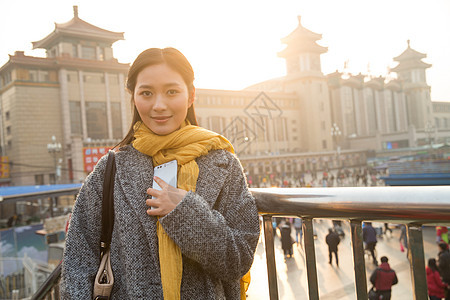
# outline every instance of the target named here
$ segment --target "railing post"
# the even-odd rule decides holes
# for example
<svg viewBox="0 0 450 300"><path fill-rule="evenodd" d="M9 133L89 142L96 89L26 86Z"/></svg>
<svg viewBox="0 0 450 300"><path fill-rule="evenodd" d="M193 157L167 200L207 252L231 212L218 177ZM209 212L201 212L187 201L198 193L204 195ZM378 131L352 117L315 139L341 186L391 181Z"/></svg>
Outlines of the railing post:
<svg viewBox="0 0 450 300"><path fill-rule="evenodd" d="M362 233L362 222L358 220L350 220L351 230L351 240L352 244L353 256L355 275L356 295L358 300L364 300L368 299L367 291L366 272L365 266L364 251Z"/></svg>
<svg viewBox="0 0 450 300"><path fill-rule="evenodd" d="M264 232L265 244L266 257L268 276L269 290L270 300L278 300L277 276L276 265L275 261L274 240L274 235L272 221L272 215L263 215Z"/></svg>
<svg viewBox="0 0 450 300"><path fill-rule="evenodd" d="M311 218L303 218L303 231L305 251L305 255L307 274L308 284L309 300L318 300L319 298L317 274L316 263L315 249L314 240L314 234L312 220Z"/></svg>
<svg viewBox="0 0 450 300"><path fill-rule="evenodd" d="M414 291L413 296L415 300L422 299L427 299L428 295L427 284L426 279L425 262L423 244L422 226L415 224L407 224L408 250L408 257L410 264L412 284Z"/></svg>

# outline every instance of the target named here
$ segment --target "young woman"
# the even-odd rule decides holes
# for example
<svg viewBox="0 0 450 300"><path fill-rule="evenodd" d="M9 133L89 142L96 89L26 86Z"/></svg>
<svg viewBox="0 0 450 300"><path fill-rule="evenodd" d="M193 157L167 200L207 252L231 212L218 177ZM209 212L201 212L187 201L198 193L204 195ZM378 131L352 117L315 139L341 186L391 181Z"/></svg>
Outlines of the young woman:
<svg viewBox="0 0 450 300"><path fill-rule="evenodd" d="M114 279L111 299L239 299L244 296L241 279L250 269L259 235L259 224L257 210L254 199L248 190L245 176L231 144L223 136L197 126L193 104L195 96L194 74L191 66L182 53L172 48L158 49L152 48L141 53L130 67L127 83L134 109L131 129L116 149L116 169L114 192L115 215L111 246L111 261ZM106 161L104 156L86 180L78 196L73 212L67 237L62 270L61 295L63 299L92 299L93 282L100 262L99 241L100 237L102 190ZM153 167L176 159L178 166L177 187L173 187L153 175ZM154 180L163 190L151 189Z"/></svg>
<svg viewBox="0 0 450 300"><path fill-rule="evenodd" d="M430 300L439 300L445 297L445 290L448 286L446 284L442 282L437 266L436 261L433 257L428 260L428 265L426 269L427 278L427 282L428 292Z"/></svg>

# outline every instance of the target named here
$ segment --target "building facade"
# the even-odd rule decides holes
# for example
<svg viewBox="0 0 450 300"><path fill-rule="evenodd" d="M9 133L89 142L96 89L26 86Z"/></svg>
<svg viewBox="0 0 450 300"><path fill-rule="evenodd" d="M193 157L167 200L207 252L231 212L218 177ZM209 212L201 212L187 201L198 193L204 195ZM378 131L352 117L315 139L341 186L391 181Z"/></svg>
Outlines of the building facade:
<svg viewBox="0 0 450 300"><path fill-rule="evenodd" d="M326 75L322 73L320 55L327 52L327 48L316 44L322 36L303 27L300 18L297 28L281 41L287 46L278 55L286 60L286 76L258 83L240 91L232 91L196 88L195 106L200 125L224 135L233 143L249 176L265 176L275 173L290 176L303 172L345 167L363 166L372 150L409 147L446 141L450 136L450 103L430 101L430 88L426 82L425 70L432 66L421 61L427 56L408 47L402 54L393 59L399 64L392 70L398 74L396 79L345 74L338 72ZM46 58L27 56L18 50L0 70L0 132L2 156L9 168L9 177L1 179L4 184L17 185L79 182L91 171L100 156L120 141L129 129L131 117L130 98L125 89L126 74L130 65L119 63L114 57L111 44L123 38L123 33L101 29L80 19L75 5L74 16L69 22L55 25L55 30L41 40L33 43L33 47L46 49Z"/></svg>
<svg viewBox="0 0 450 300"><path fill-rule="evenodd" d="M5 65L0 68L0 93L2 132L1 137L2 155L9 158L10 176L6 183L20 185L77 182L83 179L92 166L85 159L96 160L98 156L91 156L92 152L104 152L123 137L129 125L129 98L123 88L129 64L121 64L114 58L111 46L114 42L123 38L123 33L107 31L79 19L77 7L74 7L74 17L69 22L55 25L55 30L41 40L33 43L33 49L41 48L46 50L46 58L26 56L20 51L16 51Z"/></svg>
<svg viewBox="0 0 450 300"><path fill-rule="evenodd" d="M431 87L427 84L425 70L432 66L421 60L427 56L412 49L408 40L407 50L393 59L399 63L393 70L398 76L389 78L364 76L360 74L355 76L336 72L328 75L332 110L332 119L342 130L343 134L342 141L344 147L353 149L367 147L379 151L404 148L412 148L432 143L450 143L450 127L448 122L450 115L450 102L432 102L430 95Z"/></svg>

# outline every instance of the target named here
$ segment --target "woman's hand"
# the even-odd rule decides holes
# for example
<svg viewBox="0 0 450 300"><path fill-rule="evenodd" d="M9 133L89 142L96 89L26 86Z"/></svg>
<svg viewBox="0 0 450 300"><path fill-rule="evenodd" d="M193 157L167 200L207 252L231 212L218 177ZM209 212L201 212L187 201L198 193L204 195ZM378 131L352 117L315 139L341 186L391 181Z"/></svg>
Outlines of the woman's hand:
<svg viewBox="0 0 450 300"><path fill-rule="evenodd" d="M151 216L164 216L171 212L178 204L184 197L187 193L187 191L173 187L171 186L160 178L155 176L154 180L163 190L159 190L151 188L147 189L147 194L154 197L151 199L147 199L145 204L152 208L147 209L147 214Z"/></svg>

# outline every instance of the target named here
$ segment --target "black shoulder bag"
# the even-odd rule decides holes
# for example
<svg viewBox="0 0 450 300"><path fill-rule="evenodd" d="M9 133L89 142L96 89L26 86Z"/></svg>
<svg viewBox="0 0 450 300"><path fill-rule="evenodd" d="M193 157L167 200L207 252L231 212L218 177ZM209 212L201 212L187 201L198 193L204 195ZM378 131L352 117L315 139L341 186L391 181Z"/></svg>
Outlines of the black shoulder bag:
<svg viewBox="0 0 450 300"><path fill-rule="evenodd" d="M112 232L114 224L114 183L116 167L115 166L115 153L111 149L108 154L107 163L105 171L103 187L102 212L102 227L100 247L101 259L100 265L94 282L93 299L96 300L109 300L114 282L114 280L110 260L110 245L112 237Z"/></svg>

